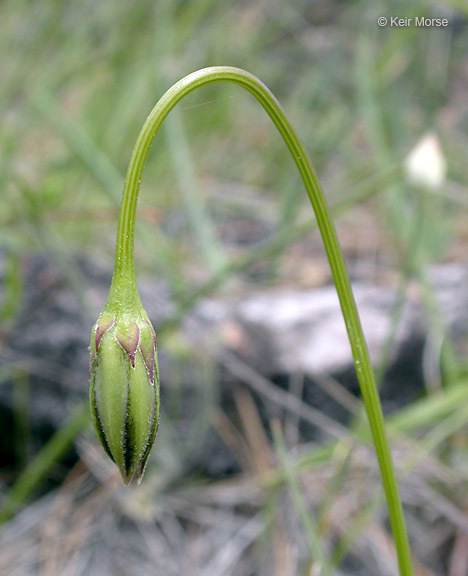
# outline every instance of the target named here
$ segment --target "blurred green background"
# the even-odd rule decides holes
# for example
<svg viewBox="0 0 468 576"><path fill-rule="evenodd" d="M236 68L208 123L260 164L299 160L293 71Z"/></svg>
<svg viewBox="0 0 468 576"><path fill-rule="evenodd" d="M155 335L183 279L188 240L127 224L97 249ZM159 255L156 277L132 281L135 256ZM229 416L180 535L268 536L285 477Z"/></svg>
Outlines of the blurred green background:
<svg viewBox="0 0 468 576"><path fill-rule="evenodd" d="M137 275L165 282L173 312L166 314L158 345L168 351L174 384L162 382L167 414L148 477L140 488L126 492L104 460L87 425L87 412L64 403L61 426L35 439L30 388L49 378L39 371L37 382L9 353L28 291L27 261L37 255L55 264L89 327L100 306L86 296L87 273L76 261L98 262L106 272L111 270L119 200L130 152L148 112L168 87L183 76L204 66L226 64L244 68L258 76L277 96L308 151L336 218L352 279L392 287L398 294L392 312L395 331L410 289L416 285L430 336L440 347L435 385L424 385L415 402L392 413L391 429L401 477L405 476L410 533L420 574L462 576L468 571L467 473L468 469L465 338L451 334L431 286L430 271L434 263L466 266L468 185L468 2L334 0L235 2L219 0L114 2L110 0L69 2L5 0L0 3L0 236L2 290L0 304L0 374L7 397L5 421L15 423L1 442L9 456L2 462L0 516L5 523L0 538L0 574L80 574L313 575L321 564L335 574L396 574L375 466L369 452L360 457L369 437L359 417L346 424L349 433L334 441L283 441L280 424L244 391L230 402L241 415L233 422L219 406L222 383L214 361L188 346L176 325L203 294L239 298L253 290L288 286L308 290L328 283L330 279L308 202L294 165L273 126L254 99L234 85L216 84L191 93L171 114L154 141L142 180L135 252ZM237 456L237 468L222 481L187 463L192 449L206 433L219 433ZM378 27L376 18L383 16L448 18L448 27ZM182 383L192 379L209 383L195 392L194 405L186 407ZM410 154L428 134L431 145L416 169L408 165ZM395 333L391 331L376 371L384 373ZM411 489L427 492L427 507L411 500ZM15 552L25 546L32 552L15 568ZM411 473L413 456L419 454L424 465ZM188 435L181 406L190 411ZM73 378L86 381L86 369ZM96 499L103 507L96 521ZM362 495L366 483L374 489Z"/></svg>

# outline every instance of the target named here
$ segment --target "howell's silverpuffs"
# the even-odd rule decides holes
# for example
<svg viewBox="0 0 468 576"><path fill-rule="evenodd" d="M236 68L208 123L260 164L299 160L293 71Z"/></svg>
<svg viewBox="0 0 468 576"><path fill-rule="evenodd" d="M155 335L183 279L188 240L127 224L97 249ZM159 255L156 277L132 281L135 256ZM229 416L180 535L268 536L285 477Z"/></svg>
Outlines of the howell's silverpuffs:
<svg viewBox="0 0 468 576"><path fill-rule="evenodd" d="M133 480L140 481L156 434L159 414L159 388L155 341L155 333L143 309L132 311L120 311L110 303L102 312L92 330L90 346L90 383L89 388L91 412L94 425L101 443L106 452L117 465L126 484Z"/></svg>
<svg viewBox="0 0 468 576"><path fill-rule="evenodd" d="M120 209L113 280L105 306L92 332L91 344L90 385L91 407L99 438L107 452L119 467L125 482L141 478L156 431L158 408L158 383L155 350L152 330L140 302L136 287L133 264L134 226L137 201L142 172L154 135L169 112L184 96L201 86L218 81L229 81L241 86L253 95L265 110L279 131L299 171L316 217L340 303L353 357L354 364L371 430L388 507L390 523L395 542L401 576L412 576L413 572L404 519L389 447L386 436L383 415L367 347L336 232L324 197L305 150L277 100L264 84L253 75L241 69L225 66L215 66L194 72L173 85L161 98L150 113L137 139L127 171Z"/></svg>

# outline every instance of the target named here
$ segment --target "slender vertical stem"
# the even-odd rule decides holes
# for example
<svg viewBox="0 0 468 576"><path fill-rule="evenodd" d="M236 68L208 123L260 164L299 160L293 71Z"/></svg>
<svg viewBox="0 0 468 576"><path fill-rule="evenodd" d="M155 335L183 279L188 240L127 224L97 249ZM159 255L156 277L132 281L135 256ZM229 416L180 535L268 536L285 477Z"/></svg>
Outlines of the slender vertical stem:
<svg viewBox="0 0 468 576"><path fill-rule="evenodd" d="M370 425L387 501L390 523L397 551L401 576L412 576L413 572L401 503L399 498L396 479L384 426L384 420L367 347L336 232L323 195L305 150L275 97L263 83L250 73L233 67L215 66L194 72L173 85L162 97L150 113L139 135L130 160L125 182L119 216L113 285L114 289L126 281L133 286L134 281L133 255L135 214L142 172L154 135L169 112L184 96L201 86L218 81L230 81L243 87L255 97L270 117L284 140L299 171L315 214L339 299L350 343L355 368Z"/></svg>

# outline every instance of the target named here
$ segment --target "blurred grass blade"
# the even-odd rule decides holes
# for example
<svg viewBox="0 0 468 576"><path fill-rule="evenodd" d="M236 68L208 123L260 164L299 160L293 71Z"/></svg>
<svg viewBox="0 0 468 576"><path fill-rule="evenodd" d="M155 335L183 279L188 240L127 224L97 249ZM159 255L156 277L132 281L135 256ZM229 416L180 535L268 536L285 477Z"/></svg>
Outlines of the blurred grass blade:
<svg viewBox="0 0 468 576"><path fill-rule="evenodd" d="M189 220L202 255L212 271L218 271L225 263L225 258L218 242L214 225L208 212L205 201L198 185L198 179L179 110L175 112L167 118L165 126L170 151L181 196L188 215Z"/></svg>
<svg viewBox="0 0 468 576"><path fill-rule="evenodd" d="M56 462L66 453L77 434L82 430L89 420L88 406L86 402L76 408L69 417L65 424L56 432L33 460L22 472L10 490L5 496L0 505L0 524L2 524L14 514L37 485L51 469Z"/></svg>
<svg viewBox="0 0 468 576"><path fill-rule="evenodd" d="M117 168L109 158L81 126L63 113L60 107L51 95L43 90L36 93L31 100L31 107L44 117L63 139L70 148L84 163L94 175L110 199L118 204L124 180Z"/></svg>
<svg viewBox="0 0 468 576"><path fill-rule="evenodd" d="M290 463L286 452L284 440L280 427L279 422L275 421L272 427L274 442L280 466L284 475L297 514L304 528L305 533L311 559L318 564L318 572L315 568L310 572L321 576L332 576L332 570L318 529L308 510L307 504L301 493L294 470Z"/></svg>
<svg viewBox="0 0 468 576"><path fill-rule="evenodd" d="M23 293L23 281L21 265L21 254L12 249L8 249L6 252L3 276L3 291L2 298L0 302L0 324L12 320L16 314L20 306Z"/></svg>

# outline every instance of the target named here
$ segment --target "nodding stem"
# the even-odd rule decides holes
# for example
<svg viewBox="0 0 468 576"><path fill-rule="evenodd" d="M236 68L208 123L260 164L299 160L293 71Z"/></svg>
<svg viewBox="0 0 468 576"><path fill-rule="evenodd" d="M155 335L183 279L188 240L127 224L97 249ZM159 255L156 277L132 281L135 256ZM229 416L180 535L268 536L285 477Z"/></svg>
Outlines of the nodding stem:
<svg viewBox="0 0 468 576"><path fill-rule="evenodd" d="M251 74L241 69L225 66L214 66L197 71L185 77L171 87L161 98L149 115L138 137L128 166L119 215L114 275L112 285L114 289L126 283L130 286L135 286L133 256L135 215L142 172L152 141L159 127L172 108L185 96L197 88L218 81L228 81L239 85L253 95L262 106L278 129L299 171L316 217L337 292L351 347L354 364L370 426L388 506L390 523L397 551L401 576L412 576L413 572L402 508L398 493L397 484L389 447L386 436L382 411L367 347L336 232L324 197L305 150L275 97L261 81Z"/></svg>

